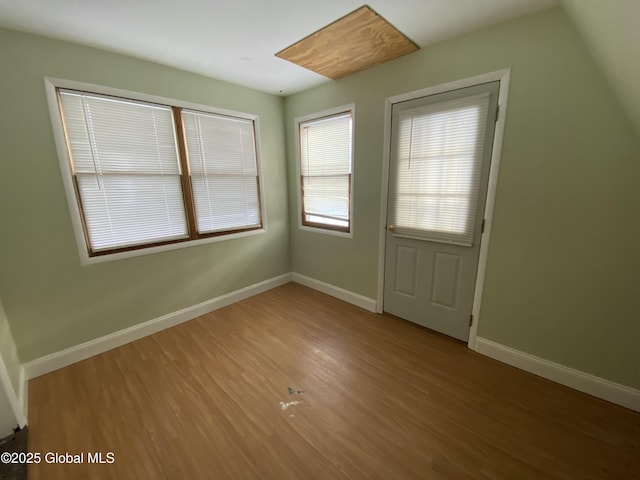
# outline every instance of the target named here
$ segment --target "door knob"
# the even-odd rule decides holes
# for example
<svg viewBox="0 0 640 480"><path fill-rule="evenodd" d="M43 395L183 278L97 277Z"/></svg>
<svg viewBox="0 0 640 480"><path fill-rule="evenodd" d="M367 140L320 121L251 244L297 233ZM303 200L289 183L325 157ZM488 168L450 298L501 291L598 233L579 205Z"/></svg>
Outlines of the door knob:
<svg viewBox="0 0 640 480"><path fill-rule="evenodd" d="M387 228L389 232L394 233L395 231L395 226L393 225L389 225Z"/></svg>

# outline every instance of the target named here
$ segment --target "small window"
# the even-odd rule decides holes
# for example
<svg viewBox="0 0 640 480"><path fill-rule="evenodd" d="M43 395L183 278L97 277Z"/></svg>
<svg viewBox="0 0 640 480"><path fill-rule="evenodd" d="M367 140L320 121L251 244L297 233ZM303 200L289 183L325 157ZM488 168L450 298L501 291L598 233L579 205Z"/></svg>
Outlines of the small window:
<svg viewBox="0 0 640 480"><path fill-rule="evenodd" d="M298 120L301 223L302 226L347 233L351 233L352 187L353 130L353 106Z"/></svg>
<svg viewBox="0 0 640 480"><path fill-rule="evenodd" d="M74 194L88 256L93 257L261 229L262 221L255 129L255 119L183 108L176 106L63 88L56 88L58 103L67 153L65 172L71 172Z"/></svg>

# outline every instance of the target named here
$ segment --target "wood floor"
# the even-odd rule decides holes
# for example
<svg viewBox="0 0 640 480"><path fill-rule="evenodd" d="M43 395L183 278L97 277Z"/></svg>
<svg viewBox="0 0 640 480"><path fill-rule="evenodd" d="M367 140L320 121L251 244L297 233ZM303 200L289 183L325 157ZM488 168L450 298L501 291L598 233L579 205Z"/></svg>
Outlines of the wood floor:
<svg viewBox="0 0 640 480"><path fill-rule="evenodd" d="M30 381L29 451L84 454L83 464L40 464L29 467L30 480L81 479L387 479L640 479L640 415L488 359L467 349L463 344L388 315L376 315L304 287L289 284L74 365ZM87 452L114 453L114 464L87 464ZM303 393L289 393L288 387Z"/></svg>

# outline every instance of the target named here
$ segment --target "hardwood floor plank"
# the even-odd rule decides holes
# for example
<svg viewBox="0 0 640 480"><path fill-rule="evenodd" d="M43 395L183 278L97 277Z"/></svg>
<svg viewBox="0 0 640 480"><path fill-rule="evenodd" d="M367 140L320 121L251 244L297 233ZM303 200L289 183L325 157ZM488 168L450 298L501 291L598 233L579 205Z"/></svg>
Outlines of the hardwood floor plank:
<svg viewBox="0 0 640 480"><path fill-rule="evenodd" d="M470 351L464 344L389 315L376 315L299 285L288 284L87 360L30 381L30 423L29 448L31 452L85 453L85 462L80 465L42 463L28 467L30 479L288 479L623 479L640 479L640 414L528 374ZM114 464L87 464L85 452L114 452ZM303 392L290 394L287 388Z"/></svg>

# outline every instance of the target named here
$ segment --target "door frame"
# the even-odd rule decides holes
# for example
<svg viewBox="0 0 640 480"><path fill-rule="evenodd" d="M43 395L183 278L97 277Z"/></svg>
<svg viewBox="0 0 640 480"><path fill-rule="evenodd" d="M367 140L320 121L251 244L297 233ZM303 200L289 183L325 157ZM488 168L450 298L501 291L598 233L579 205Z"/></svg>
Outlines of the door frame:
<svg viewBox="0 0 640 480"><path fill-rule="evenodd" d="M12 410L6 414L22 429L27 425L28 393L28 382L25 376L25 371L22 365L19 366L19 391L15 391L5 361L0 351L0 395L4 396L10 405ZM0 318L6 319L6 316L0 299ZM11 342L13 342L13 338L10 334L10 329L7 333L11 338Z"/></svg>
<svg viewBox="0 0 640 480"><path fill-rule="evenodd" d="M388 209L389 175L391 148L390 140L392 107L397 103L477 85L494 81L500 81L500 85L498 97L498 113L494 131L492 155L490 161L490 170L484 216L485 222L484 231L480 239L480 249L472 309L473 321L470 331L468 345L470 349L476 350L477 336L489 245L493 218L493 214L504 133L510 77L510 69L504 69L410 92L386 98L385 103L383 161L380 219L378 268L378 283L376 309L377 313L382 313L384 309L384 286L386 242L386 228Z"/></svg>

